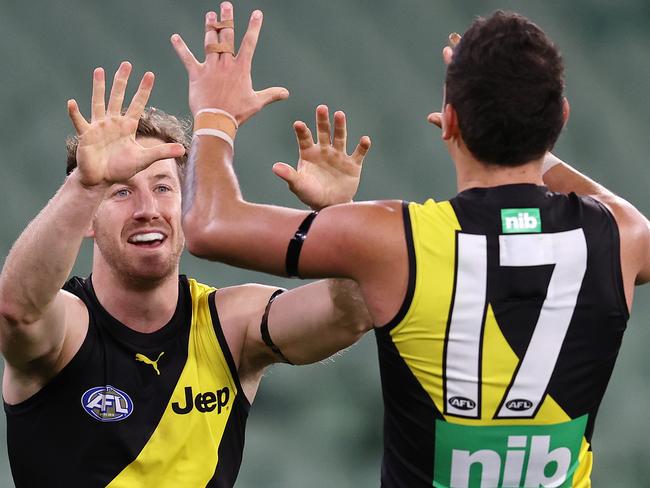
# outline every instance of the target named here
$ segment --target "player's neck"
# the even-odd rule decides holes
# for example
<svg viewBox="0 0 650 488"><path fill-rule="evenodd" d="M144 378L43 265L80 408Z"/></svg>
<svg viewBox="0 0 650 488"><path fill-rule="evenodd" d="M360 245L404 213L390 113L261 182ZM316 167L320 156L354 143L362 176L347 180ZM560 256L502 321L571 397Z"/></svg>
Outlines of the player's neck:
<svg viewBox="0 0 650 488"><path fill-rule="evenodd" d="M520 166L510 167L484 164L467 154L458 154L454 159L456 165L457 179L457 186L459 192L472 188L481 187L492 187L511 184L527 183L538 185L543 185L541 165L542 167L542 159L534 160Z"/></svg>
<svg viewBox="0 0 650 488"><path fill-rule="evenodd" d="M135 331L147 333L153 332L161 328L168 323L171 319L176 309L178 298L178 270L168 276L157 281L154 286L145 287L120 279L108 269L100 266L93 266L93 287L100 303L110 315Z"/></svg>

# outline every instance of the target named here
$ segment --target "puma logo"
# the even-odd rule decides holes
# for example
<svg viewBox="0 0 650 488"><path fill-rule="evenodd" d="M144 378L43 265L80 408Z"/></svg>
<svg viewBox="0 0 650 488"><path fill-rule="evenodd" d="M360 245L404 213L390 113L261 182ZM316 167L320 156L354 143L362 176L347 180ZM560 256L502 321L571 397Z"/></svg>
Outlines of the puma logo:
<svg viewBox="0 0 650 488"><path fill-rule="evenodd" d="M160 359L164 354L164 351L159 354L158 358L154 361L150 359L144 355L139 353L136 353L135 357L136 361L139 361L152 366L158 375L160 375L160 372L158 368L157 364Z"/></svg>

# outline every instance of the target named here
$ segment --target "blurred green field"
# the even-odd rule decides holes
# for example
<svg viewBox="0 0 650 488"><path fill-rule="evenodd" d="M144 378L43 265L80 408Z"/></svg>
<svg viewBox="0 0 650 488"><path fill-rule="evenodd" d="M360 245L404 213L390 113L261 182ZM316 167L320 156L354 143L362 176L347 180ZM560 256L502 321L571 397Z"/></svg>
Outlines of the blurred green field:
<svg viewBox="0 0 650 488"><path fill-rule="evenodd" d="M566 61L567 94L572 105L571 120L557 147L557 154L650 214L648 157L650 126L648 89L650 85L650 3L646 0L588 0L534 2L459 0L452 2L416 0L390 2L386 0L242 1L234 3L239 40L251 9L264 9L265 21L254 64L255 87L282 85L292 92L290 100L269 107L242 128L236 144L236 163L245 197L254 201L300 205L270 170L274 161L294 162L297 154L291 124L296 118L312 122L315 105L322 103L347 112L351 141L367 133L373 140L358 198L446 199L455 194L455 176L436 129L426 123L426 115L440 106L444 70L439 53L450 31L462 32L477 14L486 14L497 8L511 8L531 17L558 43ZM0 164L0 256L4 259L17 235L54 193L63 180L65 165L64 137L73 130L66 114L66 99L75 97L87 114L93 67L103 66L112 73L124 58L134 63L134 78L151 69L158 76L151 103L173 114L188 115L185 73L168 40L171 34L178 31L196 52L201 49L203 13L219 5L204 1L141 0L29 2L0 1L0 91L2 160ZM370 333L359 345L327 362L307 367L276 366L268 372L250 414L243 464L237 486L275 488L378 487L383 413L374 339ZM596 424L593 482L596 487L648 487L650 430L647 414L650 401L650 369L646 351L650 341L650 286L639 290L618 363ZM207 283L222 286L254 281L288 286L291 282L184 256L183 272ZM0 415L0 487L12 487L6 452L5 418ZM86 244L74 272L85 276L90 270L90 246Z"/></svg>

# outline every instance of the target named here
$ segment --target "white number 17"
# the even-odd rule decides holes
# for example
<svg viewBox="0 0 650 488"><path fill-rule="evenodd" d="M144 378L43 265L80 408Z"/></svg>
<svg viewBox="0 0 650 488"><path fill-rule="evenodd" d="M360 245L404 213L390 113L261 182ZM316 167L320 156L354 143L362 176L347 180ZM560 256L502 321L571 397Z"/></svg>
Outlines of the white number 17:
<svg viewBox="0 0 650 488"><path fill-rule="evenodd" d="M547 292L528 347L501 402L495 418L529 418L535 415L544 397L575 309L587 265L587 247L582 229L555 233L503 235L499 236L499 252L500 266L525 267L555 264ZM471 418L481 418L481 351L487 301L487 238L483 235L458 233L457 246L457 272L451 316L448 328L445 355L445 414Z"/></svg>

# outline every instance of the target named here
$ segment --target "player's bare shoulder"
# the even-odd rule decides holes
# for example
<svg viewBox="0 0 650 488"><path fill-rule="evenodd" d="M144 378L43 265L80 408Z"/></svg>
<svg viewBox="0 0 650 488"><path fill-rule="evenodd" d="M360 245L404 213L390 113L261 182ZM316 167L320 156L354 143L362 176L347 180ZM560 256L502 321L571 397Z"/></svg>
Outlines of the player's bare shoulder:
<svg viewBox="0 0 650 488"><path fill-rule="evenodd" d="M349 204L337 205L324 209L315 221L310 236L306 239L305 250L314 247L322 247L327 249L320 249L320 253L333 252L342 259L354 261L360 258L366 260L376 254L379 259L392 249L403 246L403 222L404 202L397 200L383 200L379 201L358 202ZM319 260L317 255L314 260Z"/></svg>
<svg viewBox="0 0 650 488"><path fill-rule="evenodd" d="M252 402L255 396L265 368L272 362L268 358L260 356L268 356L272 353L264 345L259 332L259 325L270 297L279 288L257 284L246 284L219 289L215 295L215 304L219 321L232 356L246 397Z"/></svg>
<svg viewBox="0 0 650 488"><path fill-rule="evenodd" d="M215 295L215 303L217 312L222 329L238 370L242 362L247 362L247 344L252 328L258 327L270 296L280 287L275 287L252 283L218 289Z"/></svg>
<svg viewBox="0 0 650 488"><path fill-rule="evenodd" d="M18 403L30 397L37 392L66 366L79 351L87 335L89 319L88 309L80 298L62 289L54 300L44 318L40 320L44 324L22 323L9 323L4 319L0 331L0 345L5 361L5 375L3 387L3 394L6 402L12 404ZM52 328L57 330L56 334L51 333Z"/></svg>

